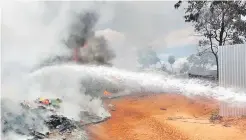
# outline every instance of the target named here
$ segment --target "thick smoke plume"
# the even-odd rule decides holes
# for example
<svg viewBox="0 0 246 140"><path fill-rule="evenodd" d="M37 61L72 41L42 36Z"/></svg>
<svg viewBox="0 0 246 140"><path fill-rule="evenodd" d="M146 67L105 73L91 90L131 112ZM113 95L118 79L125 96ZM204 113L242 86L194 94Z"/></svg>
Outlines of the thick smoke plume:
<svg viewBox="0 0 246 140"><path fill-rule="evenodd" d="M81 49L81 62L84 63L89 63L103 65L110 65L110 62L115 56L114 52L110 49L107 43L107 42L104 37L100 36L101 37L95 37L95 36L88 39L88 44L87 42L88 47L85 47Z"/></svg>
<svg viewBox="0 0 246 140"><path fill-rule="evenodd" d="M89 11L85 12L83 12L76 15L74 21L70 27L69 35L66 41L65 42L67 47L70 48L76 48L81 47L85 44L88 39L94 37L95 34L94 29L95 26L98 20L98 16L99 17L97 13Z"/></svg>
<svg viewBox="0 0 246 140"><path fill-rule="evenodd" d="M95 32L94 28L98 20L99 16L96 12L92 11L86 11L80 13L75 16L74 20L70 26L67 38L63 40L64 43L67 48L71 50L71 55L67 56L56 56L55 58L51 58L45 61L41 64L41 66L54 64L68 62L68 61L72 61L73 57L73 53L72 52L76 49L78 49L79 61L79 63L86 64L107 65L111 65L111 61L115 58L115 54L113 50L109 47L107 40L102 36L95 36Z"/></svg>

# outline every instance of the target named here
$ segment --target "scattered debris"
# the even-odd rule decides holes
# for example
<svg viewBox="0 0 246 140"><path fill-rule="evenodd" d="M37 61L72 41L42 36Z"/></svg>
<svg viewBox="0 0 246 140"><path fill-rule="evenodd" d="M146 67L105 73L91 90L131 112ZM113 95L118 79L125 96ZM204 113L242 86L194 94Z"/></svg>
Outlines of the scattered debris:
<svg viewBox="0 0 246 140"><path fill-rule="evenodd" d="M160 108L160 110L168 110L165 108Z"/></svg>
<svg viewBox="0 0 246 140"><path fill-rule="evenodd" d="M27 140L37 140L49 138L53 134L64 136L73 132L74 131L83 127L90 124L94 124L102 122L108 119L109 118L103 118L91 113L87 111L82 111L80 112L80 116L81 120L77 121L73 120L61 115L57 115L56 110L60 108L60 103L62 103L62 100L58 98L54 99L39 98L33 102L23 101L25 102L20 103L20 105L23 109L23 113L19 115L20 114L14 114L8 113L6 112L1 120L3 126L2 133L6 133L10 131L14 131L19 134L29 136L33 137L32 138ZM45 134L38 131L43 131L43 129L36 129L40 127L40 124L43 124L48 127L48 128L50 132L46 132ZM26 117L30 118L31 119L29 120L33 122L28 122L28 124L25 123ZM11 125L14 124L18 124L18 127L14 126ZM65 140L67 138L61 138Z"/></svg>
<svg viewBox="0 0 246 140"><path fill-rule="evenodd" d="M191 118L185 118L182 116L177 116L175 117L168 117L167 120L172 120L185 119L193 119Z"/></svg>
<svg viewBox="0 0 246 140"><path fill-rule="evenodd" d="M111 111L116 111L116 109L114 108L112 108Z"/></svg>
<svg viewBox="0 0 246 140"><path fill-rule="evenodd" d="M224 124L223 126L226 127L232 127L228 124Z"/></svg>
<svg viewBox="0 0 246 140"><path fill-rule="evenodd" d="M61 134L65 133L66 132L70 132L74 129L76 128L75 122L74 122L66 117L57 115L51 115L45 123L48 127L50 130L57 129L59 130L57 131Z"/></svg>
<svg viewBox="0 0 246 140"><path fill-rule="evenodd" d="M116 111L116 109L114 105L110 104L108 106L111 111Z"/></svg>
<svg viewBox="0 0 246 140"><path fill-rule="evenodd" d="M31 139L28 140L35 140L48 138L49 134L48 132L45 134L32 130L30 130L30 135L31 135L34 137Z"/></svg>
<svg viewBox="0 0 246 140"><path fill-rule="evenodd" d="M38 105L39 103L39 107L40 105L45 106L47 106L45 107L49 106L53 107L57 109L58 108L60 108L60 103L62 103L62 100L60 98L52 99L43 98L39 98L35 101Z"/></svg>
<svg viewBox="0 0 246 140"><path fill-rule="evenodd" d="M174 120L174 118L170 117L168 117L167 120Z"/></svg>

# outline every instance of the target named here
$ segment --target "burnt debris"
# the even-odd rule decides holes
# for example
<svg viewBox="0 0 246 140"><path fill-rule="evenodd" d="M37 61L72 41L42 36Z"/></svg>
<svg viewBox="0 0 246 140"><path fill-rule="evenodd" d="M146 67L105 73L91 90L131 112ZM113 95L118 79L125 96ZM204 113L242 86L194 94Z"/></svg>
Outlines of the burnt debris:
<svg viewBox="0 0 246 140"><path fill-rule="evenodd" d="M49 120L45 121L45 125L51 130L56 129L58 129L59 133L62 134L66 132L71 132L75 129L77 128L74 121L71 120L66 117L58 115L52 115L47 119Z"/></svg>
<svg viewBox="0 0 246 140"><path fill-rule="evenodd" d="M53 133L58 134L63 136L67 134L71 133L76 130L83 129L83 127L87 125L99 123L108 119L109 118L103 118L96 115L88 112L89 111L81 111L80 116L81 120L77 121L68 118L62 115L57 115L56 111L50 109L50 108L47 107L53 104L49 104L48 106L42 106L41 107L39 102L36 107L36 105L32 106L32 105L25 102L26 103L21 103L19 106L21 110L21 114L17 114L10 112L5 108L2 109L2 114L1 118L2 124L2 133L5 134L12 131L20 135L23 135L32 137L33 138L27 140L36 140L45 139L51 137L52 132ZM47 132L41 133L41 131L45 130L44 127L46 127L50 130Z"/></svg>

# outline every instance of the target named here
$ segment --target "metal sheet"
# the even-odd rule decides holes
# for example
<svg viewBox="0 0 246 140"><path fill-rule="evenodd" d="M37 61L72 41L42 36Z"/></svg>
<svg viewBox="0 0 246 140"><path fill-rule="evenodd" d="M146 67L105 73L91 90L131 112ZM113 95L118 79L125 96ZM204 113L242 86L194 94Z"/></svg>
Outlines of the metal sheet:
<svg viewBox="0 0 246 140"><path fill-rule="evenodd" d="M239 45L235 45L221 46L220 45L218 54L219 58L219 82L220 86L231 88L236 88L244 90L246 89L246 44L241 44Z"/></svg>

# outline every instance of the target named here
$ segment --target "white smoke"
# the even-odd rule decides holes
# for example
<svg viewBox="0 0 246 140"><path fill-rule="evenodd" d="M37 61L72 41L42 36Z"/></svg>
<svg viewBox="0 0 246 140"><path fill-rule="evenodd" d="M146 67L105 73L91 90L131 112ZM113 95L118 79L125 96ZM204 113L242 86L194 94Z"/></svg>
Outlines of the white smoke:
<svg viewBox="0 0 246 140"><path fill-rule="evenodd" d="M112 81L112 83L108 85L106 84L101 87L101 91L97 93L100 94L107 88L114 85L115 81L119 87L125 87L122 89L126 89L133 92L145 92L145 91L158 93L169 92L181 93L185 95L200 95L209 96L220 100L234 102L240 102L246 100L246 94L242 91L235 91L235 89L228 89L216 86L215 84L209 82L205 82L201 80L191 80L177 79L167 76L162 75L155 73L147 73L141 72L143 73L132 72L115 68L112 68L100 66L81 66L72 64L63 65L55 66L44 68L32 74L32 77L36 80L40 81L40 77L43 81L38 83L49 84L55 83L53 80L58 80L67 79L67 86L70 80L75 79L75 74L77 79L87 80L89 76L90 77L94 77L96 79L102 79L101 83L107 83L108 81ZM54 84L53 84L52 88L55 88ZM67 73L71 73L68 76ZM75 86L75 83L71 84ZM93 82L90 84L94 84ZM233 93L235 94L228 94ZM49 80L46 79L49 78ZM44 88L47 89L47 87Z"/></svg>
<svg viewBox="0 0 246 140"><path fill-rule="evenodd" d="M76 81L76 77L71 77L69 84L64 83L65 87L59 82L69 80L67 79L58 79L53 83L56 83L53 88L49 89L49 85L40 85L39 83L31 82L29 79L29 74L32 69L43 60L53 55L66 55L71 54L61 41L67 33L68 28L71 23L73 15L73 12L80 12L94 5L93 2L86 2L81 5L75 3L65 2L54 2L50 9L46 7L52 5L52 2L31 2L9 1L4 1L2 7L2 55L2 69L1 73L2 77L1 100L2 116L5 113L12 113L12 116L8 116L13 122L11 126L17 129L25 124L29 126L29 127L40 122L30 122L31 116L25 116L25 111L20 108L19 103L23 101L23 100L32 101L41 96L49 98L50 97L59 97L64 98L64 103L61 109L60 113L65 115L70 118L79 119L78 115L80 110L86 110L96 114L101 117L105 117L110 115L102 106L101 100L92 98L90 95L86 95L81 92L79 86L80 82ZM12 134L8 134L2 139L15 139L13 136L14 133L10 132ZM47 129L42 129L43 125L39 125L41 133ZM19 116L23 120L21 121L15 120ZM31 114L35 119L37 114L33 113ZM23 128L23 133L27 133L27 129ZM63 86L63 91L58 89ZM2 125L2 131L3 129L3 123Z"/></svg>
<svg viewBox="0 0 246 140"><path fill-rule="evenodd" d="M83 4L76 2L54 2L56 6L48 9L43 2L19 2L8 1L3 2L2 33L2 73L2 94L1 99L7 102L1 104L2 111L15 113L17 115L23 113L18 103L23 100L33 100L41 96L48 97L60 97L64 100L64 104L59 112L71 118L78 119L79 110L85 110L93 113L101 117L106 117L110 115L103 107L102 102L99 97L103 94L103 91L107 89L120 92L126 90L132 92L174 92L181 93L188 96L193 95L203 95L208 96L222 100L234 102L246 101L245 93L219 87L214 87L208 83L204 83L201 81L174 79L163 75L150 73L139 73L113 68L94 66L81 66L69 64L66 65L46 67L30 74L30 70L44 59L53 55L68 55L70 53L61 41L66 34L68 28L71 23L74 12L78 13L84 10L97 9L94 2L84 2ZM5 136L12 136L8 139L21 139L12 133ZM106 19L103 15L103 20L99 19L99 24ZM142 31L142 27L137 30L131 32ZM22 122L28 124L28 120ZM48 1L46 6L51 4ZM140 40L143 38L137 38Z"/></svg>

